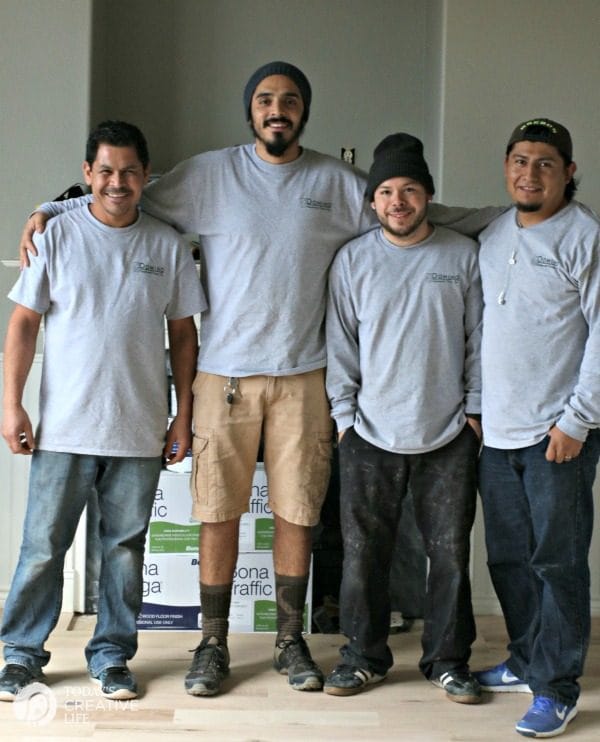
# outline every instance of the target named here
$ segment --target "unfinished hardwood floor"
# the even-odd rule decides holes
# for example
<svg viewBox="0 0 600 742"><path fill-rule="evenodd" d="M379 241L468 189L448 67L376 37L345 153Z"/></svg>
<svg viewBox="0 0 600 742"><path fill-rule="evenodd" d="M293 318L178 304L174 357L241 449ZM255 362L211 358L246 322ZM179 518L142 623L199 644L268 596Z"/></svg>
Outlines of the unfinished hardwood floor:
<svg viewBox="0 0 600 742"><path fill-rule="evenodd" d="M222 694L213 698L197 698L186 695L182 681L198 638L194 632L141 632L139 652L130 665L141 685L141 698L127 702L110 701L102 697L97 685L89 682L82 651L94 625L94 616L63 616L48 645L53 654L46 673L51 692L32 698L30 708L0 702L0 740L95 740L141 742L194 740L216 742L350 742L357 739L363 742L491 742L523 739L513 728L529 704L530 696L523 694L485 694L484 703L473 707L447 701L442 691L424 680L417 669L421 626L417 622L409 633L393 635L390 640L396 663L385 681L353 697L339 698L320 693L306 693L290 690L285 677L277 674L271 667L273 634L237 634L230 637L232 675L224 684ZM600 619L595 619L578 715L562 738L582 742L600 740ZM502 618L482 615L477 619L478 633L471 664L475 670L504 659L505 636ZM313 634L308 639L314 657L327 672L335 663L341 635Z"/></svg>

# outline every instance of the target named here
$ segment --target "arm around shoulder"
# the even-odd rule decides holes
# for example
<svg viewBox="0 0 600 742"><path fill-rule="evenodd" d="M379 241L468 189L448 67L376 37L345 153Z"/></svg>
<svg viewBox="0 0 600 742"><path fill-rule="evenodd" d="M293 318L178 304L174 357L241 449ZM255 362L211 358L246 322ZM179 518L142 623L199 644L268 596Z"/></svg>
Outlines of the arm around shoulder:
<svg viewBox="0 0 600 742"><path fill-rule="evenodd" d="M39 211L34 211L27 220L24 226L21 236L19 246L19 259L21 268L29 267L30 264L29 253L35 256L38 252L33 241L33 237L34 233L44 233L46 222L50 217L43 212Z"/></svg>
<svg viewBox="0 0 600 742"><path fill-rule="evenodd" d="M20 240L19 249L19 257L21 268L29 267L29 252L33 255L38 255L37 250L33 242L33 237L34 233L43 233L48 220L66 211L84 206L92 200L91 194L80 197L58 201L46 202L40 205L28 218L23 229Z"/></svg>

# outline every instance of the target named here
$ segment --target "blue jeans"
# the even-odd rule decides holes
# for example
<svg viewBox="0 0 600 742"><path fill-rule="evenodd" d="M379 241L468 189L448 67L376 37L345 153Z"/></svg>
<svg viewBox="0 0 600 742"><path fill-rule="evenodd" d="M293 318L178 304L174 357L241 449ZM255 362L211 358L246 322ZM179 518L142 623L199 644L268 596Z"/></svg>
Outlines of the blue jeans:
<svg viewBox="0 0 600 742"><path fill-rule="evenodd" d="M101 518L100 531L102 554L97 625L85 651L90 673L97 676L106 667L122 666L135 654L137 647L136 621L142 602L143 557L145 538L161 467L161 458L104 457L36 450L32 456L27 509L20 556L4 609L1 633L5 661L36 669L47 664L51 656L43 645L59 619L62 597L64 557L73 540L79 520L91 490L97 490Z"/></svg>
<svg viewBox="0 0 600 742"><path fill-rule="evenodd" d="M384 675L393 664L393 656L387 643L390 625L390 572L403 501L410 491L414 504L415 518L430 564L424 606L423 652L419 665L421 672L429 679L437 678L445 671L467 669L475 632L469 575L470 534L475 514L478 438L469 425L447 445L431 452L416 454L398 454L385 451L365 441L350 427L339 444L341 489L340 502L344 552L343 573L340 594L340 621L342 630L349 640L341 649L342 658L348 664L364 667Z"/></svg>
<svg viewBox="0 0 600 742"><path fill-rule="evenodd" d="M504 450L484 447L480 460L480 491L483 503L489 571L504 614L510 642L508 668L527 682L535 694L551 697L563 703L574 704L579 696L578 678L582 673L590 635L590 578L588 559L593 523L593 486L600 449L600 430L591 430L579 456L572 461L558 464L545 461L548 437L536 445L520 449Z"/></svg>

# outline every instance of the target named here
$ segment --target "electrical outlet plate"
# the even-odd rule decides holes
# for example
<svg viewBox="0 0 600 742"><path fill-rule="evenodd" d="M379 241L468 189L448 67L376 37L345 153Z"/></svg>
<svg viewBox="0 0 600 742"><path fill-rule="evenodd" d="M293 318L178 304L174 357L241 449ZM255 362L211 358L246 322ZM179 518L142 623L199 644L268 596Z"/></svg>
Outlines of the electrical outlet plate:
<svg viewBox="0 0 600 742"><path fill-rule="evenodd" d="M341 159L350 164L355 165L355 156L356 152L355 148L347 147L341 147Z"/></svg>

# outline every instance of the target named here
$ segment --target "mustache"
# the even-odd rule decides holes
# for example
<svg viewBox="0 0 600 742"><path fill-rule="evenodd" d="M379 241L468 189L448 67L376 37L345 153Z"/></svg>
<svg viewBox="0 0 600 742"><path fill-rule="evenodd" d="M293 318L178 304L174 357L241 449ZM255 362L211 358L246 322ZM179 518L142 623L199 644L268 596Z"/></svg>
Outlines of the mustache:
<svg viewBox="0 0 600 742"><path fill-rule="evenodd" d="M272 117L268 119L264 122L263 127L264 128L268 127L269 124L274 123L278 123L285 124L292 127L292 122L287 117L281 116L276 117Z"/></svg>

